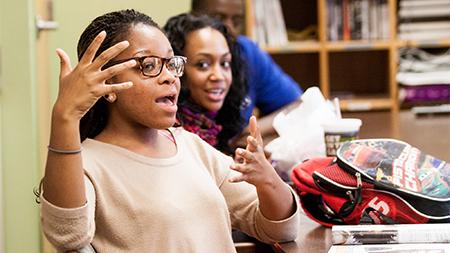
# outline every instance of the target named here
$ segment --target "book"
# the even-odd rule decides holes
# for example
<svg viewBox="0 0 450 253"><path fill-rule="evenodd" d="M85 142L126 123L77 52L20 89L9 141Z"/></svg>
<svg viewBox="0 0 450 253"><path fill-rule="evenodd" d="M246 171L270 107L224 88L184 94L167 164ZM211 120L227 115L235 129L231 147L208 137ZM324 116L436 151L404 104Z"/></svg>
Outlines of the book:
<svg viewBox="0 0 450 253"><path fill-rule="evenodd" d="M378 39L389 39L390 34L389 23L389 9L387 1L380 1L378 5L378 19L380 23L380 25L379 23Z"/></svg>
<svg viewBox="0 0 450 253"><path fill-rule="evenodd" d="M432 114L450 114L450 104L441 104L443 105L425 106L416 106L411 109L411 110L415 115Z"/></svg>
<svg viewBox="0 0 450 253"><path fill-rule="evenodd" d="M391 244L387 245L383 244L363 245L333 245L327 253L450 253L450 244L446 243L430 243L428 244Z"/></svg>
<svg viewBox="0 0 450 253"><path fill-rule="evenodd" d="M450 21L426 21L424 22L404 22L400 24L398 28L400 33L409 32L421 31L436 30L449 30L450 28Z"/></svg>
<svg viewBox="0 0 450 253"><path fill-rule="evenodd" d="M342 31L343 37L341 38L345 41L349 40L351 39L350 30L350 5L349 0L343 0L342 5Z"/></svg>
<svg viewBox="0 0 450 253"><path fill-rule="evenodd" d="M379 28L378 29L379 24L378 15L378 2L376 1L369 1L369 39L371 40L375 40L379 38L378 36L378 32Z"/></svg>
<svg viewBox="0 0 450 253"><path fill-rule="evenodd" d="M441 224L405 224L383 225L337 225L333 226L331 236L333 245L355 245L378 244L388 244L435 243L449 243L449 250L450 248L450 225L443 223Z"/></svg>
<svg viewBox="0 0 450 253"><path fill-rule="evenodd" d="M366 40L368 40L370 37L370 23L369 6L370 8L369 0L362 0L361 5L361 39Z"/></svg>
<svg viewBox="0 0 450 253"><path fill-rule="evenodd" d="M416 31L412 32L400 32L399 34L399 38L403 40L437 40L450 38L450 32L448 29L444 29L440 30L437 29L435 30Z"/></svg>
<svg viewBox="0 0 450 253"><path fill-rule="evenodd" d="M287 33L285 24L283 16L281 4L279 0L254 0L253 4L254 22L253 33L255 42L262 46L280 46L284 45L288 43Z"/></svg>
<svg viewBox="0 0 450 253"><path fill-rule="evenodd" d="M406 72L398 72L396 78L397 82L403 85L413 86L422 85L446 84L450 84L450 72L448 71L443 70L439 71L432 71L420 73Z"/></svg>
<svg viewBox="0 0 450 253"><path fill-rule="evenodd" d="M326 0L328 21L327 22L328 40L333 41L344 40L342 41L355 40L373 40L388 39L390 35L389 20L389 8L387 0Z"/></svg>
<svg viewBox="0 0 450 253"><path fill-rule="evenodd" d="M400 8L399 13L399 17L402 18L414 18L435 17L448 17L448 16L450 12L450 5L435 6L431 5L433 6L428 6L417 8Z"/></svg>
<svg viewBox="0 0 450 253"><path fill-rule="evenodd" d="M450 101L450 84L431 84L427 85L408 86L402 85L399 88L399 100L402 102L414 103L425 102L429 102Z"/></svg>
<svg viewBox="0 0 450 253"><path fill-rule="evenodd" d="M328 40L333 41L337 41L342 39L342 6L342 0L327 0L328 24Z"/></svg>
<svg viewBox="0 0 450 253"><path fill-rule="evenodd" d="M399 2L399 6L400 8L415 7L421 7L441 5L448 5L450 1L446 0L412 0L414 1L408 0L402 0Z"/></svg>

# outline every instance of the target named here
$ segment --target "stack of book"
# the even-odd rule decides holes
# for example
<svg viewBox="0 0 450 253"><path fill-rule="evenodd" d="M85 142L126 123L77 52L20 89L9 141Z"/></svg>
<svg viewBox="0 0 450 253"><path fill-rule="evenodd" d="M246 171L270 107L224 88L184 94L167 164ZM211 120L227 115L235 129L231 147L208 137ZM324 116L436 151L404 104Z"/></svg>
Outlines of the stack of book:
<svg viewBox="0 0 450 253"><path fill-rule="evenodd" d="M416 48L406 48L399 50L399 67L397 77L397 82L400 84L399 89L399 99L404 104L418 105L419 104L429 104L450 103L450 50L440 54L432 54L424 50Z"/></svg>
<svg viewBox="0 0 450 253"><path fill-rule="evenodd" d="M332 227L332 246L327 253L357 253L361 252L368 253L445 253L450 253L450 224L397 224L395 225L337 225Z"/></svg>
<svg viewBox="0 0 450 253"><path fill-rule="evenodd" d="M407 40L433 40L446 39L450 38L450 0L401 0L399 3L399 10L398 17L399 15L398 35L400 39Z"/></svg>
<svg viewBox="0 0 450 253"><path fill-rule="evenodd" d="M349 40L381 40L389 38L389 13L387 0L327 0L328 32L328 41Z"/></svg>
<svg viewBox="0 0 450 253"><path fill-rule="evenodd" d="M287 33L283 15L280 0L253 0L253 19L254 17L253 24L253 39L261 46L281 46L287 43L288 41Z"/></svg>

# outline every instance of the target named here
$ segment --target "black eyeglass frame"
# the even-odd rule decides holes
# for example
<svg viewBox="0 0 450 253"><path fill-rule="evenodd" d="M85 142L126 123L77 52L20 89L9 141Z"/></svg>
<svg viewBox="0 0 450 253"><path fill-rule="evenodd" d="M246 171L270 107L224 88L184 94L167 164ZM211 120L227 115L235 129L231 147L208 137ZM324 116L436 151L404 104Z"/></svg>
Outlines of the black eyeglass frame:
<svg viewBox="0 0 450 253"><path fill-rule="evenodd" d="M180 77L183 75L184 71L185 64L187 63L187 57L181 56L175 56L168 58L161 57L152 55L146 55L148 56L135 57L109 62L103 66L105 69L118 64L123 63L130 60L134 60L139 64L139 68L142 74L143 75L147 77L156 77L160 75L162 71L162 70L170 60L174 58L178 58L182 59L183 63L183 67L182 72L180 75L175 75L176 77ZM156 74L148 75L150 74L145 74L143 70L143 60L147 58L157 58L163 61L159 70ZM170 72L173 74L171 70Z"/></svg>

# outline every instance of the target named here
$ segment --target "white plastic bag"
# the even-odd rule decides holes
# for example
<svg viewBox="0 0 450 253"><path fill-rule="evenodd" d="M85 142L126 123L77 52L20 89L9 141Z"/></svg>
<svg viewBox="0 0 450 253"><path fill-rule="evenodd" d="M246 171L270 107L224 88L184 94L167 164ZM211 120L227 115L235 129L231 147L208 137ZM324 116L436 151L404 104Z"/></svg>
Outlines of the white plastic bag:
<svg viewBox="0 0 450 253"><path fill-rule="evenodd" d="M325 156L324 132L321 123L337 119L334 109L333 104L325 99L320 91L317 87L311 87L305 91L301 98L302 101L299 106L288 112L281 112L274 118L273 127L278 132L279 137L275 139L266 145L265 149L271 153L271 157L274 162L276 170L285 181L291 181L290 176L293 166L300 162L313 157L321 156Z"/></svg>

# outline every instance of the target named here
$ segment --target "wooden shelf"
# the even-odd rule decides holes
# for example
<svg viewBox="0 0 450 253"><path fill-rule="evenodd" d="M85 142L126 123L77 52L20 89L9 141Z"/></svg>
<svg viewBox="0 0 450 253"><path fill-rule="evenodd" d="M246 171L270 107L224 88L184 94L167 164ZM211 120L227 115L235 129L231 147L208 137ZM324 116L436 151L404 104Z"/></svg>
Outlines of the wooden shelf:
<svg viewBox="0 0 450 253"><path fill-rule="evenodd" d="M328 51L361 51L380 50L384 50L389 49L390 45L392 44L388 41L338 41L334 42L327 42L326 41L325 46Z"/></svg>
<svg viewBox="0 0 450 253"><path fill-rule="evenodd" d="M450 47L450 39L442 39L438 40L398 40L396 44L397 47Z"/></svg>
<svg viewBox="0 0 450 253"><path fill-rule="evenodd" d="M383 97L378 97L370 96L366 97L362 96L360 96L353 98L340 98L340 104L342 111L359 111L382 110L387 110L391 109L394 105L393 100L387 96Z"/></svg>
<svg viewBox="0 0 450 253"><path fill-rule="evenodd" d="M318 52L320 49L320 43L316 41L290 41L289 43L281 46L273 47L268 46L264 47L263 48L263 49L272 54L280 53L305 52L305 53L310 52Z"/></svg>

